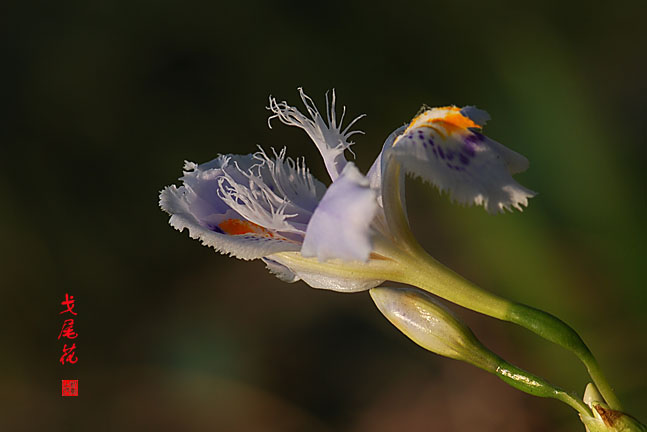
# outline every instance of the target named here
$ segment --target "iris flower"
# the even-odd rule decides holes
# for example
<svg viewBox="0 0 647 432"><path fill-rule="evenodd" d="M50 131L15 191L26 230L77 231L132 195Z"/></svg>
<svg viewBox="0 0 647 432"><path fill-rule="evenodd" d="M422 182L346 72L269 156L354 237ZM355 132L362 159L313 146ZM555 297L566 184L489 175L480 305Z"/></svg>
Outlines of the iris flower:
<svg viewBox="0 0 647 432"><path fill-rule="evenodd" d="M364 175L346 157L352 145L350 138L361 131L350 129L362 116L356 118L344 127L345 106L338 120L334 91L331 100L326 94L326 110L323 117L312 100L299 89L305 112L269 97L270 118L304 130L319 150L331 180L329 187L311 175L303 159L291 159L285 150L267 152L263 150L247 155L223 155L203 164L185 163L181 186L170 185L160 193L160 207L171 215L170 224L179 231L188 230L189 236L218 251L246 260L261 259L276 276L287 282L302 280L312 287L344 292L366 291L388 280L408 284L480 313L520 325L576 354L588 369L589 374L611 408L619 410L621 406L591 352L575 331L553 315L525 305L507 300L484 290L439 263L419 245L410 230L405 205L404 176L408 174L432 184L459 204L483 206L490 214L523 208L535 193L515 182L512 175L525 170L529 164L526 158L484 135L481 131L490 117L487 113L474 107L425 108L410 122L389 134L368 173Z"/></svg>
<svg viewBox="0 0 647 432"><path fill-rule="evenodd" d="M310 174L303 159L291 159L285 150L267 152L263 149L248 155L223 155L203 164L185 163L181 187L168 186L160 194L160 207L171 215L170 224L180 231L187 229L191 237L221 252L243 259L262 259L271 271L283 280L293 282L301 279L313 287L349 292L369 289L378 285L394 273L394 262L411 244L404 206L403 175L409 173L430 182L459 203L483 205L490 213L523 206L534 193L515 182L511 175L527 168L526 158L483 135L480 130L489 118L488 114L473 107L449 107L425 109L408 124L397 129L389 136L367 175L363 175L354 164L346 159L346 152L353 144L349 137L362 132L350 129L362 116L357 117L344 127L345 106L338 120L334 90L330 102L327 94L324 118L311 99L299 88L306 113L270 96L268 125L274 118L285 124L303 129L318 148L331 180L328 187Z"/></svg>

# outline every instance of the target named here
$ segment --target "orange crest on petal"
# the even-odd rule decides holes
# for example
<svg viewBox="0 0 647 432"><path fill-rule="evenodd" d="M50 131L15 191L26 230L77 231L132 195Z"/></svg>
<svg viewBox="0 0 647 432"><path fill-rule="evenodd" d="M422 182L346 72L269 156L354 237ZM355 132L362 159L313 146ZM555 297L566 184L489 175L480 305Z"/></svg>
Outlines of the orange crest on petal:
<svg viewBox="0 0 647 432"><path fill-rule="evenodd" d="M225 233L231 235L239 235L251 233L258 234L267 237L273 238L275 236L272 232L261 226L252 222L236 219L227 219L219 224L218 227Z"/></svg>
<svg viewBox="0 0 647 432"><path fill-rule="evenodd" d="M482 128L468 117L465 116L459 112L455 112L447 115L441 118L432 119L431 121L435 123L441 123L448 133L453 133L458 130L463 130L469 128Z"/></svg>
<svg viewBox="0 0 647 432"><path fill-rule="evenodd" d="M428 127L434 129L437 134L444 136L462 132L467 132L468 128L476 128L481 129L481 126L468 117L462 114L460 108L453 106L447 106L427 110L421 114L414 118L407 129L408 130L420 127Z"/></svg>

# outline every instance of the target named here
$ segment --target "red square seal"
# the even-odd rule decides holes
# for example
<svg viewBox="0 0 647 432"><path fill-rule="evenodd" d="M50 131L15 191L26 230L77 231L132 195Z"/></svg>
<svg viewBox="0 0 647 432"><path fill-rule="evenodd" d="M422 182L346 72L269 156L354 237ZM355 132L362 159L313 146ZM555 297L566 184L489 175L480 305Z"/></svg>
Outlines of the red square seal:
<svg viewBox="0 0 647 432"><path fill-rule="evenodd" d="M62 380L62 396L78 396L78 380Z"/></svg>

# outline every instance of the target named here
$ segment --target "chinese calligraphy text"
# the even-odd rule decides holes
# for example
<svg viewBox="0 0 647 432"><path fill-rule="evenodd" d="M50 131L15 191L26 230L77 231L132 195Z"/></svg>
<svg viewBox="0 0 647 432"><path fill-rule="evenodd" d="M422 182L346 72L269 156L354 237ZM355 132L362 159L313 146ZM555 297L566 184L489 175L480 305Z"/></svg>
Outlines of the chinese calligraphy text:
<svg viewBox="0 0 647 432"><path fill-rule="evenodd" d="M76 352L77 345L74 341L78 336L74 328L75 320L72 316L79 315L74 311L75 305L74 297L66 293L65 300L60 303L66 308L58 313L66 315L57 339L69 340L67 343L64 343L59 361L62 365L78 363L78 358ZM64 380L62 382L62 396L78 396L78 380Z"/></svg>

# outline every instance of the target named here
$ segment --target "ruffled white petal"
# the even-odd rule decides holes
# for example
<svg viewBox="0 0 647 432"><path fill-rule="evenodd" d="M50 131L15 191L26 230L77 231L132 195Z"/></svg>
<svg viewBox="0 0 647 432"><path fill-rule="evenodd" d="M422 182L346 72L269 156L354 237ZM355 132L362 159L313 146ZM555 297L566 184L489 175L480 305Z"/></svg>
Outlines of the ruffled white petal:
<svg viewBox="0 0 647 432"><path fill-rule="evenodd" d="M262 150L251 155L223 155L205 164L186 163L181 187L169 186L160 193L160 207L171 215L170 224L180 231L187 228L191 237L197 239L223 253L228 253L243 259L259 258L276 252L300 250L308 222L325 191L325 186L309 174L302 160L295 161L285 156L285 149L271 158Z"/></svg>
<svg viewBox="0 0 647 432"><path fill-rule="evenodd" d="M321 261L337 258L347 261L367 261L372 248L370 224L377 210L376 192L370 188L369 182L352 163L348 163L341 175L329 188L314 213L307 228L306 234L301 252L304 257L316 257Z"/></svg>
<svg viewBox="0 0 647 432"><path fill-rule="evenodd" d="M183 186L178 188L173 184L161 191L159 204L162 209L171 215L169 222L171 226L180 231L187 229L191 238L200 240L203 245L213 247L216 251L243 259L255 259L278 252L293 251L299 251L300 243L280 238L272 238L258 234L250 233L239 235L230 235L215 231L206 224L204 220L199 220L192 210L192 203L198 201L196 194L190 189Z"/></svg>
<svg viewBox="0 0 647 432"><path fill-rule="evenodd" d="M322 155L325 165L330 176L333 181L337 179L347 163L344 153L353 143L348 140L352 135L364 132L356 130L351 132L350 127L364 115L359 116L352 121L342 130L342 125L346 109L344 106L341 117L337 122L336 113L336 96L333 89L331 104L326 93L326 112L327 122L322 117L311 98L306 95L301 88L298 88L302 101L308 112L309 118L303 114L296 108L287 104L287 102L277 102L275 98L270 96L268 109L274 113L269 117L268 124L271 128L271 119L277 118L286 125L299 127L304 130L313 141Z"/></svg>
<svg viewBox="0 0 647 432"><path fill-rule="evenodd" d="M501 212L513 208L520 210L535 193L516 182L510 175L527 168L527 160L521 155L484 136L478 131L479 123L464 114L455 107L429 109L415 118L403 134L395 140L393 145L382 157L394 157L407 172L420 177L436 186L442 191L447 191L452 199L460 203L482 205L491 213ZM485 121L485 114L475 113L472 108L468 113L481 122Z"/></svg>
<svg viewBox="0 0 647 432"><path fill-rule="evenodd" d="M494 152L501 156L505 164L507 169L510 174L515 174L523 172L527 170L529 166L529 162L526 157L516 152L489 138L485 137L483 138L487 141L487 145L494 150Z"/></svg>

